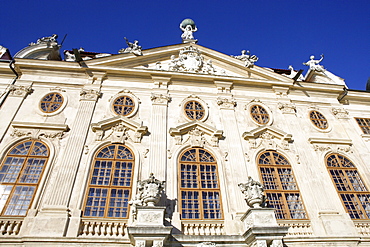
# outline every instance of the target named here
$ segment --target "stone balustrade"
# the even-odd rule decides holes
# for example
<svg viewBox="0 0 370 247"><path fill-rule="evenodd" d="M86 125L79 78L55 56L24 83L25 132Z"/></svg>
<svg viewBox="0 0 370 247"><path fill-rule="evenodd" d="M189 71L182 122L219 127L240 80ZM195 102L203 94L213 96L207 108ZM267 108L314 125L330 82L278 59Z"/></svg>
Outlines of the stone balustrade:
<svg viewBox="0 0 370 247"><path fill-rule="evenodd" d="M83 219L81 223L80 228L79 236L90 237L122 237L126 235L127 235L127 222L120 220L112 220L106 221L108 220L94 219Z"/></svg>
<svg viewBox="0 0 370 247"><path fill-rule="evenodd" d="M23 222L23 220L19 218L8 218L6 219L0 219L0 234L4 236L11 236L18 235L19 232L22 224Z"/></svg>
<svg viewBox="0 0 370 247"><path fill-rule="evenodd" d="M363 221L359 221L357 222L356 220L355 225L355 226L360 235L369 236L370 234L370 223L365 221L361 222Z"/></svg>
<svg viewBox="0 0 370 247"><path fill-rule="evenodd" d="M308 236L313 234L313 232L310 221L299 221L293 220L295 221L280 221L278 222L279 226L285 227L289 227L287 235L288 237L291 236Z"/></svg>
<svg viewBox="0 0 370 247"><path fill-rule="evenodd" d="M222 223L182 223L182 231L184 235L223 235L224 233L224 224Z"/></svg>

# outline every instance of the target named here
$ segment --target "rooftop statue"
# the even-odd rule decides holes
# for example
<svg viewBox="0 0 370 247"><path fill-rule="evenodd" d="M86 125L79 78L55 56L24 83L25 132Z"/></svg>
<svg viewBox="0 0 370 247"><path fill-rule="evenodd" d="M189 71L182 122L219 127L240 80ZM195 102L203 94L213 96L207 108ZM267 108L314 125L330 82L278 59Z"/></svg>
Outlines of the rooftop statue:
<svg viewBox="0 0 370 247"><path fill-rule="evenodd" d="M56 34L51 35L53 36L44 37L37 39L36 43L32 42L28 45L30 46L38 44L46 43L48 44L53 43L57 43L57 41L58 35Z"/></svg>
<svg viewBox="0 0 370 247"><path fill-rule="evenodd" d="M320 60L315 60L313 54L311 57L310 55L310 60L305 63L302 64L310 67L309 68L309 69L314 70L320 72L324 72L325 70L323 66L319 64L323 59L324 57L323 53Z"/></svg>
<svg viewBox="0 0 370 247"><path fill-rule="evenodd" d="M124 38L128 47L127 48L123 48L118 51L118 53L132 53L137 56L139 56L143 55L142 52L142 47L140 46L138 41L136 39L133 43L128 41L128 40L125 36Z"/></svg>
<svg viewBox="0 0 370 247"><path fill-rule="evenodd" d="M253 67L254 63L258 61L259 58L255 55L250 55L250 51L242 50L241 53L243 54L236 56L232 56L232 57L236 58L245 62L245 66L248 68L249 68Z"/></svg>
<svg viewBox="0 0 370 247"><path fill-rule="evenodd" d="M180 28L183 32L183 34L181 36L182 40L183 38L183 43L192 42L196 41L194 38L193 33L197 31L197 28L193 20L191 19L184 19L180 24Z"/></svg>

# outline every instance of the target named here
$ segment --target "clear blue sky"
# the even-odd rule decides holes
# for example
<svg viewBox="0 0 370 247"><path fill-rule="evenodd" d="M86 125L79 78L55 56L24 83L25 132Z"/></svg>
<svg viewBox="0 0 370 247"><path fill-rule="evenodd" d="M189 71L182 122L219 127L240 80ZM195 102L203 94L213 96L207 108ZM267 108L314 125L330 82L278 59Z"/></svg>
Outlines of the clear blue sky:
<svg viewBox="0 0 370 247"><path fill-rule="evenodd" d="M35 0L2 0L0 44L8 48L12 55L40 37L49 36L54 33L59 35L59 41L67 34L62 50L83 47L87 51L115 53L121 48L126 47L123 37L127 37L131 41L137 38L144 49L181 43L179 24L184 18L192 18L199 29L194 35L200 45L231 55L239 55L241 50L245 49L258 56L259 60L256 65L274 68L287 68L290 64L296 69L308 69L302 63L307 61L310 55L315 55L317 59L322 54L326 55L322 63L331 72L345 79L349 88L363 90L370 75L370 0L286 0L276 0L204 1L170 1L82 0Z"/></svg>

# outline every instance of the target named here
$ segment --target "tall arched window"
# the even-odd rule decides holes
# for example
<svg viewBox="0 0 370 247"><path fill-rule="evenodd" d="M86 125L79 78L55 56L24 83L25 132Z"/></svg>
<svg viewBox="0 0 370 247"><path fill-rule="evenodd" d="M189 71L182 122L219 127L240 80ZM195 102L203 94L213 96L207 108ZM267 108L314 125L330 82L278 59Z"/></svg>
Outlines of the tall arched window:
<svg viewBox="0 0 370 247"><path fill-rule="evenodd" d="M128 218L128 202L131 196L131 191L133 174L134 158L132 151L124 145L118 144L110 144L100 149L95 155L90 174L89 182L83 215L87 217L100 217L123 218Z"/></svg>
<svg viewBox="0 0 370 247"><path fill-rule="evenodd" d="M181 219L221 219L223 218L222 214L220 192L217 170L217 164L213 156L205 150L201 148L192 148L183 152L180 156L179 161L180 183L180 191L181 199L180 203Z"/></svg>
<svg viewBox="0 0 370 247"><path fill-rule="evenodd" d="M36 140L28 140L16 144L12 147L3 160L0 167L0 212L2 216L25 216L32 202L37 189L46 164L49 156L49 149L43 142Z"/></svg>
<svg viewBox="0 0 370 247"><path fill-rule="evenodd" d="M258 156L258 164L261 178L265 187L265 191L267 196L267 202L270 207L275 209L275 214L277 219L305 219L307 218L302 199L301 198L298 186L297 186L291 166L286 158L282 155L274 151L265 151Z"/></svg>
<svg viewBox="0 0 370 247"><path fill-rule="evenodd" d="M370 219L370 194L368 190L362 180L354 164L347 158L339 154L335 153L327 156L326 159L327 168L334 184L341 199L347 211L352 219Z"/></svg>

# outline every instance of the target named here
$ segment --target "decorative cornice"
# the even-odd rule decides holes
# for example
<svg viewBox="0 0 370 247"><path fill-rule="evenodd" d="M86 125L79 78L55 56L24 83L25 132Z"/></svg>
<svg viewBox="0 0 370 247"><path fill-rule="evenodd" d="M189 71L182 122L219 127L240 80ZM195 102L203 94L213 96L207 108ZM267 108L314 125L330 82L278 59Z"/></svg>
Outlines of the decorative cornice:
<svg viewBox="0 0 370 247"><path fill-rule="evenodd" d="M287 150L289 149L289 143L293 142L293 140L292 135L285 132L279 129L269 126L262 126L248 132L244 132L242 136L244 140L249 140L249 141L251 148L255 149L261 146L265 147L267 149L277 149L278 147L282 149Z"/></svg>

